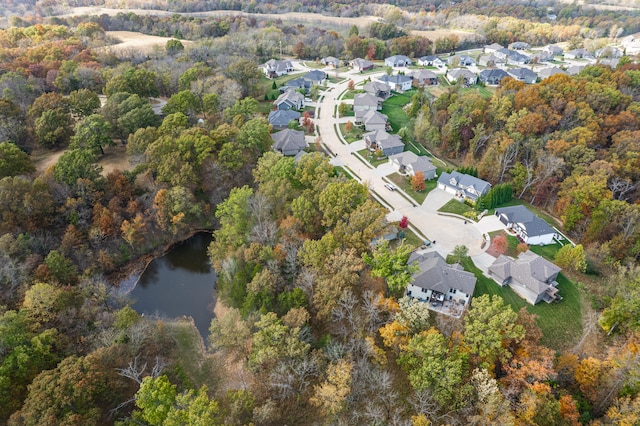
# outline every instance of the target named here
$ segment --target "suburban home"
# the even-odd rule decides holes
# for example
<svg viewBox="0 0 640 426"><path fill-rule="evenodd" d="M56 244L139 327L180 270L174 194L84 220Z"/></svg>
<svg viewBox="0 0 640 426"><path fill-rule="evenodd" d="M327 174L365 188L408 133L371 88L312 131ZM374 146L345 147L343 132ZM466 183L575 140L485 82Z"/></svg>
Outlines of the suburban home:
<svg viewBox="0 0 640 426"><path fill-rule="evenodd" d="M304 132L290 129L286 129L271 135L274 142L273 145L274 150L286 156L296 156L307 147Z"/></svg>
<svg viewBox="0 0 640 426"><path fill-rule="evenodd" d="M496 56L504 60L508 64L513 64L520 65L527 64L531 62L531 58L527 55L521 53L514 50L504 48L492 53Z"/></svg>
<svg viewBox="0 0 640 426"><path fill-rule="evenodd" d="M541 51L536 51L531 57L531 63L538 63L536 64L546 63L554 60L554 55L547 52Z"/></svg>
<svg viewBox="0 0 640 426"><path fill-rule="evenodd" d="M380 110L382 107L382 99L375 96L369 93L354 94L353 111L356 112L361 111L376 110Z"/></svg>
<svg viewBox="0 0 640 426"><path fill-rule="evenodd" d="M556 74L567 74L565 71L558 67L548 67L538 71L538 75L541 80L542 80Z"/></svg>
<svg viewBox="0 0 640 426"><path fill-rule="evenodd" d="M584 65L574 65L567 68L566 73L569 75L576 75L580 73L585 67Z"/></svg>
<svg viewBox="0 0 640 426"><path fill-rule="evenodd" d="M531 48L530 44L529 44L525 42L518 41L518 42L511 43L508 47L513 50L527 50Z"/></svg>
<svg viewBox="0 0 640 426"><path fill-rule="evenodd" d="M390 92L391 90L389 86L385 83L377 81L370 81L365 83L363 88L365 92L370 94L378 98L385 99L390 96Z"/></svg>
<svg viewBox="0 0 640 426"><path fill-rule="evenodd" d="M367 111L357 111L355 114L355 124L360 125L364 125L366 131L382 130L386 130L388 120L387 116L377 111L373 110L369 110Z"/></svg>
<svg viewBox="0 0 640 426"><path fill-rule="evenodd" d="M483 180L470 175L460 173L456 171L450 172L452 173L443 172L438 179L437 187L440 189L459 197L474 201L479 197L484 195L491 189L491 184Z"/></svg>
<svg viewBox="0 0 640 426"><path fill-rule="evenodd" d="M374 63L368 60L360 58L355 58L351 63L353 68L357 70L362 71L370 70L374 68Z"/></svg>
<svg viewBox="0 0 640 426"><path fill-rule="evenodd" d="M482 82L487 85L499 85L503 78L509 77L509 74L505 71L501 69L488 69L481 71L479 77Z"/></svg>
<svg viewBox="0 0 640 426"><path fill-rule="evenodd" d="M425 175L425 180L430 180L435 178L436 174L436 168L426 156L419 156L411 151L407 151L389 156L389 164L401 175L410 176L414 176L416 172L421 172Z"/></svg>
<svg viewBox="0 0 640 426"><path fill-rule="evenodd" d="M303 89L306 93L311 86L311 83L307 80L303 78L297 78L288 81L279 88L280 93L284 93L285 91Z"/></svg>
<svg viewBox="0 0 640 426"><path fill-rule="evenodd" d="M537 81L538 75L533 71L529 69L525 68L512 68L507 70L508 74L516 80L521 81L527 84L532 84Z"/></svg>
<svg viewBox="0 0 640 426"><path fill-rule="evenodd" d="M495 213L501 222L516 233L520 240L530 245L543 245L552 244L556 233L554 229L546 222L522 205L518 205L496 209Z"/></svg>
<svg viewBox="0 0 640 426"><path fill-rule="evenodd" d="M546 45L542 50L543 52L548 53L554 56L562 56L563 54L563 49L560 47L556 45Z"/></svg>
<svg viewBox="0 0 640 426"><path fill-rule="evenodd" d="M382 82L388 85L391 89L395 91L402 92L411 89L413 80L409 77L404 75L384 75L380 77L379 76L378 81Z"/></svg>
<svg viewBox="0 0 640 426"><path fill-rule="evenodd" d="M291 60L279 60L271 59L261 66L261 67L265 75L269 78L275 78L289 73L294 70Z"/></svg>
<svg viewBox="0 0 640 426"><path fill-rule="evenodd" d="M431 66L441 68L445 66L447 64L442 59L435 55L427 55L429 56L424 56L418 59L417 61L418 65L423 66Z"/></svg>
<svg viewBox="0 0 640 426"><path fill-rule="evenodd" d="M483 49L485 53L494 53L499 50L504 48L503 46L497 43L492 43L494 44L484 46L484 49Z"/></svg>
<svg viewBox="0 0 640 426"><path fill-rule="evenodd" d="M476 65L476 61L471 57L466 55L459 55L461 56L457 57L459 60L458 65L461 66L474 66ZM449 64L451 64L453 60L454 61L456 57L454 57L449 60Z"/></svg>
<svg viewBox="0 0 640 426"><path fill-rule="evenodd" d="M488 269L489 276L493 279L501 286L507 285L530 304L534 305L543 300L549 303L559 299L556 279L561 269L557 266L531 251L527 251L519 255L516 259L501 254Z"/></svg>
<svg viewBox="0 0 640 426"><path fill-rule="evenodd" d="M328 56L328 57L323 58L322 57L321 62L323 65L335 68L339 68L340 66L340 61L339 59L332 56Z"/></svg>
<svg viewBox="0 0 640 426"><path fill-rule="evenodd" d="M581 49L577 49L569 50L564 52L564 57L567 59L595 59L595 56L591 53L585 49L579 48Z"/></svg>
<svg viewBox="0 0 640 426"><path fill-rule="evenodd" d="M465 271L460 264L447 264L444 258L436 251L419 254L415 252L410 255L408 262L410 264L417 262L418 270L414 275L411 282L407 287L407 296L428 303L429 309L459 317L469 305L475 289L476 281L474 274Z"/></svg>
<svg viewBox="0 0 640 426"><path fill-rule="evenodd" d="M313 85L321 85L326 78L328 77L326 72L319 70L312 70L303 75L302 78L303 79L309 82Z"/></svg>
<svg viewBox="0 0 640 426"><path fill-rule="evenodd" d="M299 110L304 107L304 95L294 90L288 90L283 93L273 102L277 109L282 110L287 110L292 109Z"/></svg>
<svg viewBox="0 0 640 426"><path fill-rule="evenodd" d="M401 139L398 135L388 133L384 130L380 129L364 134L363 137L367 148L372 151L381 150L384 155L387 156L403 152L405 146Z"/></svg>
<svg viewBox="0 0 640 426"><path fill-rule="evenodd" d="M496 55L495 53L490 53L492 54L486 54L479 57L478 63L480 66L484 66L489 67L495 66L498 64L502 64L506 63L505 59L501 57Z"/></svg>
<svg viewBox="0 0 640 426"><path fill-rule="evenodd" d="M385 66L389 66L395 68L400 68L409 66L414 62L409 57L402 55L395 55L390 57L386 58L384 62Z"/></svg>
<svg viewBox="0 0 640 426"><path fill-rule="evenodd" d="M413 86L429 86L438 85L438 76L432 71L424 69L416 70L407 73L407 76L413 79Z"/></svg>
<svg viewBox="0 0 640 426"><path fill-rule="evenodd" d="M275 110L270 112L268 116L268 120L272 127L276 129L283 129L288 128L290 122L299 120L301 115L298 111L292 110Z"/></svg>
<svg viewBox="0 0 640 426"><path fill-rule="evenodd" d="M621 45L624 49L627 55L634 55L640 52L640 33L636 33L625 37L621 39Z"/></svg>
<svg viewBox="0 0 640 426"><path fill-rule="evenodd" d="M615 70L620 60L620 58L605 58L603 59L599 59L598 63L602 65L606 65L610 67Z"/></svg>
<svg viewBox="0 0 640 426"><path fill-rule="evenodd" d="M621 49L614 47L609 46L599 49L597 49L594 53L595 58L621 58L624 54L624 53Z"/></svg>
<svg viewBox="0 0 640 426"><path fill-rule="evenodd" d="M474 73L467 69L455 68L447 72L446 76L449 81L453 83L460 81L465 85L475 85L477 82L477 77Z"/></svg>

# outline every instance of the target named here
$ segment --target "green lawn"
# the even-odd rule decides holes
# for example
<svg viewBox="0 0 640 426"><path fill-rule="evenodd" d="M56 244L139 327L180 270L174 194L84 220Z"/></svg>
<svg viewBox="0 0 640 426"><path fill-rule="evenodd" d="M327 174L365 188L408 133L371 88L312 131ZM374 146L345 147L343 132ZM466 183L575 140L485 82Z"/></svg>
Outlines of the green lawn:
<svg viewBox="0 0 640 426"><path fill-rule="evenodd" d="M281 76L274 79L270 79L263 77L260 79L259 84L265 94L266 93L270 100L271 100L275 94L276 99L280 94L279 88L285 83L295 78L301 77L302 73L295 73ZM274 81L276 82L276 89L271 89Z"/></svg>
<svg viewBox="0 0 640 426"><path fill-rule="evenodd" d="M403 108L403 107L410 102L411 98L416 91L412 89L402 94L396 93L383 103L381 112L387 116L390 124L394 132L398 131L403 127L407 126L409 122L409 118Z"/></svg>
<svg viewBox="0 0 640 426"><path fill-rule="evenodd" d="M530 246L530 250L552 262L555 260L556 253L559 251L562 245L558 243L551 244L542 246Z"/></svg>
<svg viewBox="0 0 640 426"><path fill-rule="evenodd" d="M444 205L438 210L439 212L452 213L462 215L467 212L473 210L471 207L455 199L452 199Z"/></svg>
<svg viewBox="0 0 640 426"><path fill-rule="evenodd" d="M491 97L495 91L495 88L489 88L478 85L476 85L471 87L462 89L462 93L469 92L475 92L477 93L481 96L486 99L491 98Z"/></svg>
<svg viewBox="0 0 640 426"><path fill-rule="evenodd" d="M526 307L527 311L538 316L536 322L543 332L542 344L556 350L565 349L573 345L579 338L582 332L582 325L581 302L578 288L561 273L558 277L558 289L562 300L551 304L541 302L534 306L530 305L508 287L501 287L491 279L483 275L481 271L475 266L470 258L466 258L462 263L466 271L473 272L477 279L474 297L486 294L497 295L503 298L506 304L510 305L515 312L519 311L522 307Z"/></svg>
<svg viewBox="0 0 640 426"><path fill-rule="evenodd" d="M368 161L372 166L377 167L380 165L388 162L388 157L383 157L379 159L378 159L373 155L372 155L371 151L366 148L359 151L358 152L362 157Z"/></svg>
<svg viewBox="0 0 640 426"><path fill-rule="evenodd" d="M358 89L351 91L346 91L348 92L344 94L341 99L343 100L354 99L355 94L359 94L364 93L366 92L363 90Z"/></svg>
<svg viewBox="0 0 640 426"><path fill-rule="evenodd" d="M414 232L407 228L407 229L404 230L405 234L404 244L409 245L410 245L416 248L421 246L423 244L423 240L414 233Z"/></svg>
<svg viewBox="0 0 640 426"><path fill-rule="evenodd" d="M425 191L418 192L414 190L411 186L411 178L403 176L397 173L393 173L387 177L399 188L403 190L414 199L417 203L421 205L424 201L429 192L437 187L437 180L435 179L425 181L426 187Z"/></svg>
<svg viewBox="0 0 640 426"><path fill-rule="evenodd" d="M363 130L360 126L352 125L351 131L349 132L346 131L346 123L339 123L340 129L343 136L347 143L351 143L358 140L362 139Z"/></svg>
<svg viewBox="0 0 640 426"><path fill-rule="evenodd" d="M273 110L274 106L273 101L260 101L258 105L257 110L258 112L263 114L268 115L271 110Z"/></svg>

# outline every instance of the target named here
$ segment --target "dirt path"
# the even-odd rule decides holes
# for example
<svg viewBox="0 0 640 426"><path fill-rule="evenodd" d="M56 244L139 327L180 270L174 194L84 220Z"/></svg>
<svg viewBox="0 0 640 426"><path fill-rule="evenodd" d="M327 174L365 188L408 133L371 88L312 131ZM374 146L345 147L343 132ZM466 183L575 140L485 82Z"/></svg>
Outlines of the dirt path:
<svg viewBox="0 0 640 426"><path fill-rule="evenodd" d="M126 152L126 146L119 143L116 146L104 148L106 154L99 158L98 162L103 168L102 175L105 176L114 170L130 170L132 167ZM66 149L52 152L48 151L35 151L32 155L32 159L38 175L42 174L53 165L54 165L66 150Z"/></svg>
<svg viewBox="0 0 640 426"><path fill-rule="evenodd" d="M32 153L31 157L38 175L42 174L53 165L57 162L60 156L67 150L63 149L58 151L43 151L37 150Z"/></svg>

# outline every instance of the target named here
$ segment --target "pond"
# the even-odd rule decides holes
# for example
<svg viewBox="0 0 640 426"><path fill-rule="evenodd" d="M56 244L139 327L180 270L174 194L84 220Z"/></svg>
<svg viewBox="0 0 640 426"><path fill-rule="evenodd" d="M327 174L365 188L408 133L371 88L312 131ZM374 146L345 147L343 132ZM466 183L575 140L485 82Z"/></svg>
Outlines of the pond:
<svg viewBox="0 0 640 426"><path fill-rule="evenodd" d="M214 288L217 276L209 263L207 249L212 239L211 233L199 233L185 241L177 244L165 255L152 261L143 272L134 288L129 294L134 301L132 307L141 314L172 318L185 316L193 318L196 326L203 338L207 343L208 329L213 318L214 296Z"/></svg>

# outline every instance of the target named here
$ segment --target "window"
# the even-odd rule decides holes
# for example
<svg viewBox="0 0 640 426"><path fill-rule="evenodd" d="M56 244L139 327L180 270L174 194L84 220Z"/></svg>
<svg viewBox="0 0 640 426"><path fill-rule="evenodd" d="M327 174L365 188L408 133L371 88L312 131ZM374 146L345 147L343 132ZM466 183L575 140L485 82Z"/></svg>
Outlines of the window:
<svg viewBox="0 0 640 426"><path fill-rule="evenodd" d="M453 289L450 291L454 294L458 293L457 292L457 289Z"/></svg>
<svg viewBox="0 0 640 426"><path fill-rule="evenodd" d="M427 289L423 288L421 289L422 293L426 293L427 291Z"/></svg>

